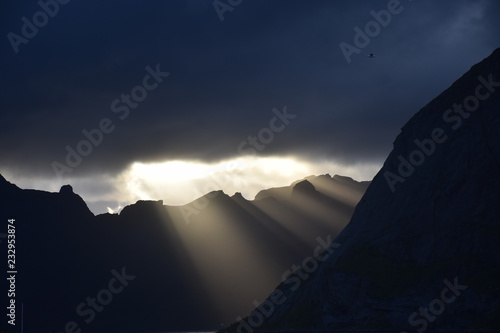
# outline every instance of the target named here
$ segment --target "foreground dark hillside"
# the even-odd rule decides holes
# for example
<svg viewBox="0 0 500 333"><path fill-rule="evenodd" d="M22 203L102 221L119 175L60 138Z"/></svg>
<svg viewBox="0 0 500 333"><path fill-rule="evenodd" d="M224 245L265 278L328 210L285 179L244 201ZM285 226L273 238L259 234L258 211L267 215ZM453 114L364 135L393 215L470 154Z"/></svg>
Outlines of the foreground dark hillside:
<svg viewBox="0 0 500 333"><path fill-rule="evenodd" d="M500 48L472 68L451 86L422 109L405 125L394 143L394 148L357 207L350 223L335 240L336 246L329 249L329 258L295 291L283 282L263 305L243 321L233 325L229 330L250 331L395 331L422 332L426 330L463 331L500 330L500 287L498 283L500 270Z"/></svg>

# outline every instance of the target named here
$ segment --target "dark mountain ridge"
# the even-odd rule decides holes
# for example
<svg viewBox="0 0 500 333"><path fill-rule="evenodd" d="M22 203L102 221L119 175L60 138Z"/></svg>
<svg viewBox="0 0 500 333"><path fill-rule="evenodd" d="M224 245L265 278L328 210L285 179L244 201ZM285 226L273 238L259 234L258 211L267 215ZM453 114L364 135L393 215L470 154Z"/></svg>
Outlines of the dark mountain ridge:
<svg viewBox="0 0 500 333"><path fill-rule="evenodd" d="M16 301L24 304L25 313L24 328L30 332L61 332L68 323L74 322L83 331L101 332L176 331L218 329L221 323L234 321L240 314L247 313L252 309L254 300L264 298L281 279L282 272L308 255L317 245L316 237L330 234L337 235L349 219L355 207L341 203L311 186L310 193L291 188L292 193L299 192L302 200L317 201L321 214L315 214L292 199L286 200L269 197L260 200L248 201L238 193L231 197L220 191L214 191L185 206L167 206L161 201L141 201L127 206L118 214L103 214L94 216L80 196L74 193L70 185L64 185L58 193L21 189L0 175L0 217L2 221L16 219L16 260L18 267ZM109 282L118 271L132 278L120 293L113 295L113 301L98 311L86 303L88 298L95 297ZM352 190L361 196L356 182L352 181ZM7 281L3 279L1 287L7 289ZM7 242L1 242L0 247L4 248ZM343 190L331 188L331 192Z"/></svg>
<svg viewBox="0 0 500 333"><path fill-rule="evenodd" d="M361 198L360 193L364 194L370 182L366 181L358 182L349 177L335 175L332 177L328 174L325 175L304 177L304 179L295 181L289 186L266 189L261 191L256 195L255 200L259 200L270 196L283 199L289 199L292 193L294 186L303 181L306 180L312 184L317 189L321 192L339 201L352 205L352 201L358 203Z"/></svg>

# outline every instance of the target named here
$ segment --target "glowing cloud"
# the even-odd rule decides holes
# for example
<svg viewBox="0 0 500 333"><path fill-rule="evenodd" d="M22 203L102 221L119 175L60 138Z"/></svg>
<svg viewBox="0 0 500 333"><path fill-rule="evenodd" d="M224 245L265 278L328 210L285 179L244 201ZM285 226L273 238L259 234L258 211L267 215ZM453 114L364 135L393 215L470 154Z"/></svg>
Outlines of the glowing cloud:
<svg viewBox="0 0 500 333"><path fill-rule="evenodd" d="M163 199L166 204L175 205L186 204L211 191L222 190L227 194L232 195L236 192L241 192L244 197L252 200L261 189L288 185L294 181L314 174L335 173L358 177L358 180L370 180L381 166L377 164L360 166L343 166L330 162L321 162L313 164L294 157L265 157L245 156L210 164L196 161L170 161L149 164L137 162L132 164L121 176L120 183L125 184L126 190L131 198L140 199Z"/></svg>
<svg viewBox="0 0 500 333"><path fill-rule="evenodd" d="M359 180L371 180L383 164L379 163L343 165L330 160L312 161L293 156L275 157L240 156L234 158L211 163L193 160L175 160L151 163L135 162L119 175L113 176L105 174L65 178L62 183L50 178L32 177L16 177L13 172L1 172L10 181L21 187L58 192L60 187L65 184L71 184L75 192L81 196L95 214L106 213L117 213L126 205L134 203L138 200L163 200L166 205L184 205L212 191L223 190L228 196L238 192L251 201L260 190L273 187L286 186L309 175L318 175L327 173L344 175Z"/></svg>

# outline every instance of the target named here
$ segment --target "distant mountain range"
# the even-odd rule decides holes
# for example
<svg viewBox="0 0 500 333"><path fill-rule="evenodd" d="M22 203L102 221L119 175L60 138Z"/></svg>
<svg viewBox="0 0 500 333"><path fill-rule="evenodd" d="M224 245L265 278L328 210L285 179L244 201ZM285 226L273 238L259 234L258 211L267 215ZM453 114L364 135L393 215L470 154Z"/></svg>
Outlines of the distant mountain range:
<svg viewBox="0 0 500 333"><path fill-rule="evenodd" d="M500 191L500 48L474 67L423 108L405 125L394 143L394 148L357 207L351 221L326 252L330 255L295 289L285 282L281 283L266 300L247 317L223 331L254 332L289 331L318 332L355 332L378 331L384 332L467 331L500 331Z"/></svg>
<svg viewBox="0 0 500 333"><path fill-rule="evenodd" d="M25 332L64 332L67 326L87 332L177 331L217 329L246 315L255 307L254 302L262 301L284 278L283 273L300 264L307 257L324 250L350 220L355 206L367 189L369 182L358 182L346 177L325 175L308 177L285 187L261 191L253 201L246 200L238 193L231 197L220 191L212 192L185 206L167 206L161 201L141 201L125 207L119 214L94 215L80 196L74 193L70 185L63 186L58 193L21 189L0 175L0 218L6 231L8 219L15 219L16 237L16 284L17 324L20 325L20 310L23 302ZM3 254L7 252L7 241L0 243ZM2 290L8 290L7 279L2 279ZM1 306L4 310L9 305L3 296Z"/></svg>

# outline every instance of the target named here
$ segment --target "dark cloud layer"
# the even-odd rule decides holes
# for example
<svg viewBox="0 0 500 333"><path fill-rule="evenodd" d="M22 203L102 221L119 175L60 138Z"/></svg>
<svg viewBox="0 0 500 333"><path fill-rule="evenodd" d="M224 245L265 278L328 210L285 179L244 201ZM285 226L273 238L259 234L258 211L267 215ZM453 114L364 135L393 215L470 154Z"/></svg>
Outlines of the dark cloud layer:
<svg viewBox="0 0 500 333"><path fill-rule="evenodd" d="M59 11L28 43L19 45L19 53L15 53L7 36L10 31L21 35L22 17L30 19L40 8L36 1L4 2L0 5L1 58L0 171L4 169L27 174L53 176L51 161L64 162L66 145L74 147L84 138L81 131L96 128L103 117L111 119L116 127L76 170L76 175L94 171L116 173L131 162L173 159L194 159L211 161L238 155L238 144L269 124L274 107L299 115L260 154L265 155L294 154L313 159L331 158L345 163L381 160L386 156L401 126L419 109L448 86L472 65L488 55L498 46L500 2L492 1L401 1L402 8L360 54L354 54L349 65L338 46L342 42L353 44L354 26L362 27L373 18L369 11L385 9L389 1L244 1L220 21L211 1L120 1L72 1L59 7ZM147 66L154 67L171 74L122 120L110 108L111 102L142 82ZM365 56L372 52L377 55L372 60Z"/></svg>

